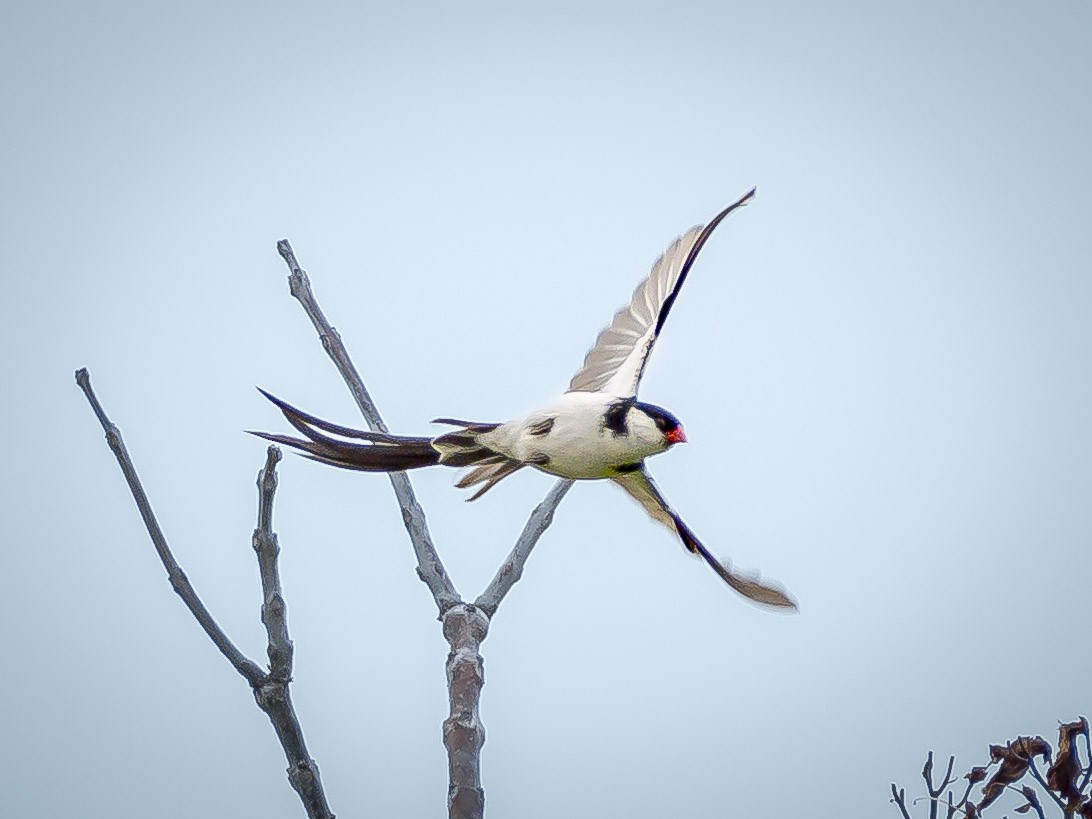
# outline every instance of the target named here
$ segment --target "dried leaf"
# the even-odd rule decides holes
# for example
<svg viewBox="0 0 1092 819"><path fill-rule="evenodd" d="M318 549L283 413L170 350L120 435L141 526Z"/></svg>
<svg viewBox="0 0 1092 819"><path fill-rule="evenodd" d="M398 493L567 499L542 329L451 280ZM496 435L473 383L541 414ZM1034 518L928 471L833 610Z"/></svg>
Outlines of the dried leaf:
<svg viewBox="0 0 1092 819"><path fill-rule="evenodd" d="M977 806L980 810L993 803L1003 792L1006 786L1016 783L1027 773L1032 755L1050 756L1050 745L1040 737L1019 736L1006 746L994 745L990 746L991 757L1001 765L990 780L983 788L983 796Z"/></svg>
<svg viewBox="0 0 1092 819"><path fill-rule="evenodd" d="M1047 772L1047 783L1049 788L1057 793L1070 805L1076 805L1081 797L1078 782L1083 770L1078 757L1076 740L1078 736L1088 734L1089 726L1086 718L1082 717L1080 720L1060 726L1056 759Z"/></svg>
<svg viewBox="0 0 1092 819"><path fill-rule="evenodd" d="M1046 740L1039 736L1032 737L1028 736L1020 736L1009 746L1018 754L1026 759L1039 755L1044 757L1049 761L1051 757L1052 748Z"/></svg>
<svg viewBox="0 0 1092 819"><path fill-rule="evenodd" d="M964 775L964 778L968 780L972 785L985 780L987 776L987 767L983 766L975 766L968 773Z"/></svg>

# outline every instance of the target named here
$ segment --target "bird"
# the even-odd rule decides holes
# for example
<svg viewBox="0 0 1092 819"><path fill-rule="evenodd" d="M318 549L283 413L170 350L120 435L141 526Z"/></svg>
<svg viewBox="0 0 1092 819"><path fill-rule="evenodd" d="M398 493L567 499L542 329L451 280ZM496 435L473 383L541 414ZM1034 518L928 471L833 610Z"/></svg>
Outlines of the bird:
<svg viewBox="0 0 1092 819"><path fill-rule="evenodd" d="M772 609L797 610L796 601L780 584L738 571L707 548L664 497L647 469L646 460L688 440L681 421L668 410L636 398L652 349L703 246L726 217L749 203L757 193L754 187L703 225L691 227L668 246L635 290L629 303L615 313L612 322L600 332L565 393L520 418L498 424L441 417L432 423L455 428L436 436L408 436L354 429L320 419L259 388L304 438L254 431L250 434L291 447L315 461L341 468L369 472L403 471L437 465L467 469L455 485L460 488L480 487L466 500L475 501L504 479L526 467L571 480L609 480L627 492L655 520L670 529L690 553L703 559L725 583L745 598Z"/></svg>

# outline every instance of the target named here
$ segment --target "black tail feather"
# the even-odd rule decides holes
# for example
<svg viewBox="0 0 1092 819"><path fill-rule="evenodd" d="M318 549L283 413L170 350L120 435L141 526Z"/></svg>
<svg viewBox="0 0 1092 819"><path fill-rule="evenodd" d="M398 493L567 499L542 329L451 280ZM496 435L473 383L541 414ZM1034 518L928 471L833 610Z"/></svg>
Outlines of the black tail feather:
<svg viewBox="0 0 1092 819"><path fill-rule="evenodd" d="M342 468L364 471L386 472L401 471L439 464L440 454L430 446L427 438L422 442L417 439L411 438L404 442L376 444L356 444L329 439L321 440L307 440L257 431L247 431L254 435L296 449L311 459Z"/></svg>
<svg viewBox="0 0 1092 819"><path fill-rule="evenodd" d="M397 436L386 433L365 431L339 425L329 422L305 412L269 393L259 387L258 391L282 411L287 420L298 430L309 438L314 438L312 427L338 436L381 443L396 443L405 440L405 436ZM425 437L420 440L430 440Z"/></svg>
<svg viewBox="0 0 1092 819"><path fill-rule="evenodd" d="M260 392L279 408L291 425L309 440L304 440L282 435L252 431L256 436L288 446L300 451L313 460L347 469L385 472L400 471L439 464L440 453L431 446L431 439L427 437L401 436L359 430L331 423L304 412L259 388ZM370 442L362 444L339 440L325 433Z"/></svg>
<svg viewBox="0 0 1092 819"><path fill-rule="evenodd" d="M455 424L464 428L437 437L403 436L360 430L331 423L301 410L259 388L260 393L277 406L288 421L304 438L254 431L250 434L296 449L309 459L341 468L373 472L402 471L440 464L455 467L477 466L472 483L459 486L486 483L470 500L479 497L501 479L523 466L478 443L478 435L491 431L500 425L440 419L436 422Z"/></svg>
<svg viewBox="0 0 1092 819"><path fill-rule="evenodd" d="M501 424L495 423L471 422L448 418L434 418L431 423L457 426L474 433L483 433L495 430Z"/></svg>

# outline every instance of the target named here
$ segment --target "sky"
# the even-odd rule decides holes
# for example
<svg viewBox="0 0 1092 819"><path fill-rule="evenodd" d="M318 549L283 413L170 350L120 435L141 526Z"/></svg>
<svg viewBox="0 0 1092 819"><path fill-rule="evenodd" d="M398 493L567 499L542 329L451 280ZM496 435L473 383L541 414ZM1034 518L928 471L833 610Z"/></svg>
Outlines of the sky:
<svg viewBox="0 0 1092 819"><path fill-rule="evenodd" d="M757 185L757 199L717 228L677 301L640 393L683 419L690 442L649 463L663 492L713 551L785 584L801 602L799 615L777 616L741 601L614 486L586 482L570 491L485 640L483 778L490 817L645 817L892 816L891 781L920 797L924 754L956 755L959 772L987 761L987 745L1030 733L1056 740L1057 724L1092 710L1087 632L1092 554L1091 220L1092 8L1086 2L902 3L119 3L12 4L4 17L0 211L5 259L0 317L5 468L0 474L0 617L7 666L0 682L0 816L300 817L281 751L250 693L170 590L121 475L72 374L87 366L101 401L121 429L175 555L222 626L251 658L265 661L252 533L264 446L243 429L286 430L255 385L342 424L361 420L287 285L275 242L288 237L392 430L427 435L437 415L503 421L563 391L595 336L672 239ZM444 642L387 481L285 457L274 513L296 662L293 700L338 816L442 816L446 799ZM413 475L438 548L460 593L472 598L486 585L553 479L526 469L471 505L446 469Z"/></svg>

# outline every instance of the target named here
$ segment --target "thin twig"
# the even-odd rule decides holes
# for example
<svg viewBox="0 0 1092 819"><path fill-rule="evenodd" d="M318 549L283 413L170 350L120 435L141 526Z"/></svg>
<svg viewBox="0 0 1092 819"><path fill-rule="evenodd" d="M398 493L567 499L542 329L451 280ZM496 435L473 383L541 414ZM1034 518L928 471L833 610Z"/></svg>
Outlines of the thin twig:
<svg viewBox="0 0 1092 819"><path fill-rule="evenodd" d="M475 605L492 617L503 599L522 575L524 567L535 545L552 522L556 508L573 484L572 480L562 479L557 482L544 499L533 511L515 545L489 585L476 599Z"/></svg>
<svg viewBox="0 0 1092 819"><path fill-rule="evenodd" d="M92 389L87 368L80 368L75 375L77 383L82 389L105 433L108 445L116 457L158 555L167 573L170 584L210 639L237 671L254 687L262 683L266 674L256 663L244 656L215 621L198 596L170 550L117 426L110 421Z"/></svg>
<svg viewBox="0 0 1092 819"><path fill-rule="evenodd" d="M308 277L298 263L288 239L277 242L278 251L289 267L289 292L299 301L312 323L324 348L339 370L372 431L389 432L349 356L336 329L329 323L314 297ZM416 498L409 480L404 472L390 472L389 478L402 511L404 524L411 540L418 563L417 572L432 594L441 616L451 607L462 602L439 557L431 538L424 512Z"/></svg>
<svg viewBox="0 0 1092 819"><path fill-rule="evenodd" d="M951 754L945 775L944 780L937 790L937 796L945 789L955 782L955 778L952 776L953 768L955 760L955 756Z"/></svg>
<svg viewBox="0 0 1092 819"><path fill-rule="evenodd" d="M318 766L308 753L302 730L290 696L294 648L287 629L287 612L279 575L278 560L280 549L278 539L272 528L272 513L274 496L277 486L276 466L282 456L277 446L268 446L265 465L258 474L257 483L259 491L258 522L253 534L252 543L258 559L263 599L260 616L267 632L270 671L261 685L254 688L256 703L269 718L285 753L289 766L287 770L289 781L300 797L310 819L333 819L321 781Z"/></svg>
<svg viewBox="0 0 1092 819"><path fill-rule="evenodd" d="M905 800L905 789L898 789L895 783L891 783L892 800L899 808L904 819L912 819L906 807Z"/></svg>

